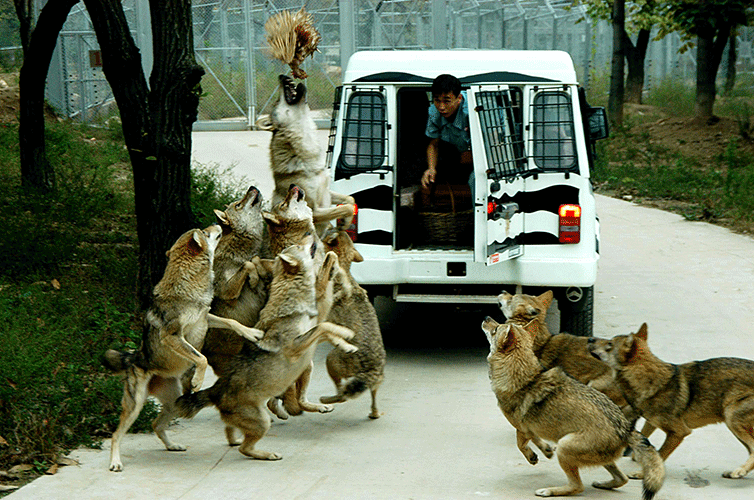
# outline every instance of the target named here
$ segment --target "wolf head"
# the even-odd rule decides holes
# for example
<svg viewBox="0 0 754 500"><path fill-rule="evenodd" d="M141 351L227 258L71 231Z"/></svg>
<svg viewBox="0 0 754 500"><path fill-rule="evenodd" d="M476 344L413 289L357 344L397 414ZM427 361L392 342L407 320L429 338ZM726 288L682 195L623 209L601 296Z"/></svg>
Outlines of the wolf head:
<svg viewBox="0 0 754 500"><path fill-rule="evenodd" d="M274 280L287 279L298 277L303 278L306 282L313 281L315 272L314 259L318 247L317 239L312 235L307 235L301 244L291 245L287 247L281 252L276 257L273 270Z"/></svg>
<svg viewBox="0 0 754 500"><path fill-rule="evenodd" d="M548 309L553 299L553 292L549 290L538 296L534 296L523 294L512 295L508 292L504 292L498 295L498 303L503 313L508 320L519 320L522 322L528 322L535 318L544 321Z"/></svg>
<svg viewBox="0 0 754 500"><path fill-rule="evenodd" d="M255 186L251 186L242 198L229 204L224 211L214 210L218 223L221 227L225 235L233 233L261 242L265 230L265 226L262 215L263 196Z"/></svg>
<svg viewBox="0 0 754 500"><path fill-rule="evenodd" d="M273 207L271 211L263 211L262 215L269 228L273 253L279 252L286 246L300 242L302 237L309 233L313 234L315 230L312 218L312 211L306 202L304 190L295 185L291 185L285 199Z"/></svg>
<svg viewBox="0 0 754 500"><path fill-rule="evenodd" d="M533 339L536 333L529 325L522 327L512 323L508 323L500 324L489 316L482 322L482 329L486 335L490 346L491 355L494 353L509 354L514 350L520 349L532 351Z"/></svg>
<svg viewBox="0 0 754 500"><path fill-rule="evenodd" d="M285 75L280 75L279 78L281 89L280 97L275 107L270 115L261 116L256 122L257 129L268 130L274 133L282 130L295 130L303 128L308 128L314 124L309 107L306 102L306 94L307 90L303 82L296 85L290 77Z"/></svg>
<svg viewBox="0 0 754 500"><path fill-rule="evenodd" d="M619 370L638 361L641 356L649 355L650 353L647 343L648 329L647 324L643 323L637 332L626 335L618 335L609 340L590 338L588 344L588 349L593 356L609 365L612 369Z"/></svg>
<svg viewBox="0 0 754 500"><path fill-rule="evenodd" d="M199 295L208 295L211 302L213 274L212 269L215 250L222 235L222 230L218 225L214 224L203 230L193 229L188 231L181 235L167 252L168 262L163 277L155 287L153 293L155 297L165 297L177 293L193 293Z"/></svg>
<svg viewBox="0 0 754 500"><path fill-rule="evenodd" d="M328 251L334 252L337 256L340 267L350 272L351 262L361 262L364 260L362 256L355 247L347 232L336 228L329 228L321 239Z"/></svg>

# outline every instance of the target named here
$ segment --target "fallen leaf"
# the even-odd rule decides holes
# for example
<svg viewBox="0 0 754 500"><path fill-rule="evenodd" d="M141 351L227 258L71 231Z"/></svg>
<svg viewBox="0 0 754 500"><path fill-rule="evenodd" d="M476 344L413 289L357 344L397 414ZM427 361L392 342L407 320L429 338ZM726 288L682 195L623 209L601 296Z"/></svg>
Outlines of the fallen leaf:
<svg viewBox="0 0 754 500"><path fill-rule="evenodd" d="M77 467L81 463L74 459L66 457L58 457L56 461L57 464L63 466L72 466L76 465Z"/></svg>
<svg viewBox="0 0 754 500"><path fill-rule="evenodd" d="M19 488L18 486L8 485L4 485L0 484L0 492L4 492L11 491L15 490Z"/></svg>
<svg viewBox="0 0 754 500"><path fill-rule="evenodd" d="M31 464L20 464L14 466L8 471L10 474L14 474L22 472L25 472L33 469L33 465Z"/></svg>
<svg viewBox="0 0 754 500"><path fill-rule="evenodd" d="M60 290L61 286L58 280L56 279L52 279L51 282L51 284L55 290Z"/></svg>
<svg viewBox="0 0 754 500"><path fill-rule="evenodd" d="M52 475L56 474L60 466L58 464L54 464L44 473L47 475Z"/></svg>
<svg viewBox="0 0 754 500"><path fill-rule="evenodd" d="M7 446L8 444L8 443L1 435L0 437L0 445Z"/></svg>

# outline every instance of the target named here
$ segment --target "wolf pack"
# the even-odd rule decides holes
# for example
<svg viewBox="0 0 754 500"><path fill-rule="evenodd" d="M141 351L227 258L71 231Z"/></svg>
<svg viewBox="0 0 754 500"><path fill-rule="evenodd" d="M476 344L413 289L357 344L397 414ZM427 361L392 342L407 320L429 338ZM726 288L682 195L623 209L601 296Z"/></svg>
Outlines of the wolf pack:
<svg viewBox="0 0 754 500"><path fill-rule="evenodd" d="M351 275L351 264L363 260L347 231L356 209L353 197L330 191L329 179L302 83L295 85L290 77L280 76L281 96L272 113L256 122L260 128L271 131L270 163L275 185L270 202L252 185L241 198L214 212L217 224L183 233L168 251L165 273L153 291L152 304L145 316L141 347L133 351L108 350L103 357L104 366L125 378L121 417L111 441L110 471L123 471L120 444L150 395L160 401L160 410L152 429L170 452L187 448L170 440L166 427L177 417L190 418L207 406L218 408L228 443L247 457L264 460L281 460L281 454L256 448L275 418L331 412L337 404L371 391L370 419L381 417L375 397L384 377L386 354L376 312L366 292ZM754 361L730 357L674 365L659 359L650 351L646 323L633 333L608 339L549 332L546 319L553 299L552 290L537 296L503 291L497 299L505 322L486 317L481 327L489 342L488 376L500 410L516 431L516 446L531 465L539 463L535 447L548 459L556 457L567 478L567 485L536 489L536 496L565 496L584 492L580 468L602 466L610 473L610 480L592 483L595 488L611 490L627 484L629 477L642 480L644 500L653 498L665 482L664 462L693 429L722 421L750 453L744 464L722 475L728 478L744 478L754 467ZM333 344L324 364L336 393L313 402L306 399L317 347L322 342ZM628 477L615 464L626 453L641 466ZM658 428L667 434L657 451L647 439ZM202 390L207 367L218 376L214 384ZM640 432L635 428L640 417L645 422Z"/></svg>

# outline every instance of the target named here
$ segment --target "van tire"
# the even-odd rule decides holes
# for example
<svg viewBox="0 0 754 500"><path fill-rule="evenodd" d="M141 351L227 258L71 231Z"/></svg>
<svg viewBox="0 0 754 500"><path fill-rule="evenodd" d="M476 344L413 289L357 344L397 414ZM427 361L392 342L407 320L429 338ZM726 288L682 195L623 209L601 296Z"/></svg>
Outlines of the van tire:
<svg viewBox="0 0 754 500"><path fill-rule="evenodd" d="M560 290L557 298L560 314L560 332L564 332L579 336L592 336L593 330L594 287L581 288L582 295L577 301L573 301L574 293L578 287L568 287Z"/></svg>

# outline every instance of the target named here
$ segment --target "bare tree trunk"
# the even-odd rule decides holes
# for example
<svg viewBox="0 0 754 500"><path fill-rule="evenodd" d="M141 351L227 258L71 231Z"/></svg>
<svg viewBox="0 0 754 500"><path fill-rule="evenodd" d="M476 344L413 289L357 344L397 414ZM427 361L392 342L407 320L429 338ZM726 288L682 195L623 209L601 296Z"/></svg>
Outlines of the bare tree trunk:
<svg viewBox="0 0 754 500"><path fill-rule="evenodd" d="M612 14L613 40L613 47L611 68L610 91L608 103L608 112L612 122L618 124L622 124L623 120L623 107L625 88L624 84L625 58L624 44L625 30L625 0L614 0Z"/></svg>
<svg viewBox="0 0 754 500"><path fill-rule="evenodd" d="M59 33L71 9L79 0L58 0L47 3L40 13L37 23L29 38L24 54L24 61L20 71L19 80L20 99L19 142L22 186L25 190L43 194L52 192L55 187L54 171L46 156L44 109L44 94L47 75Z"/></svg>
<svg viewBox="0 0 754 500"><path fill-rule="evenodd" d="M645 73L644 64L650 36L650 31L642 28L639 32L635 46L626 33L624 39L627 65L628 69L626 80L625 97L625 102L637 104L641 104L645 77Z"/></svg>
<svg viewBox="0 0 754 500"><path fill-rule="evenodd" d="M696 118L703 120L712 119L716 94L715 81L724 48L728 40L730 32L730 26L718 30L716 38L714 30L706 30L698 34L697 41L697 68L695 114Z"/></svg>
<svg viewBox="0 0 754 500"><path fill-rule="evenodd" d="M14 0L14 5L19 22L19 31L24 56L29 48L33 26L33 0Z"/></svg>
<svg viewBox="0 0 754 500"><path fill-rule="evenodd" d="M726 63L726 77L724 89L724 94L730 94L733 90L735 85L736 75L737 45L737 28L733 28L731 31L728 47L728 55Z"/></svg>
<svg viewBox="0 0 754 500"><path fill-rule="evenodd" d="M139 272L137 296L143 309L149 305L153 288L162 277L166 262L166 252L181 233L195 225L190 205L190 174L191 128L196 118L200 89L199 82L204 70L195 63L192 43L191 4L189 0L154 0L150 3L154 54L154 67L151 78L151 91L147 86L138 49L134 44L119 0L84 0L92 20L102 52L104 72L112 88L120 112L124 135L132 164L139 245Z"/></svg>

